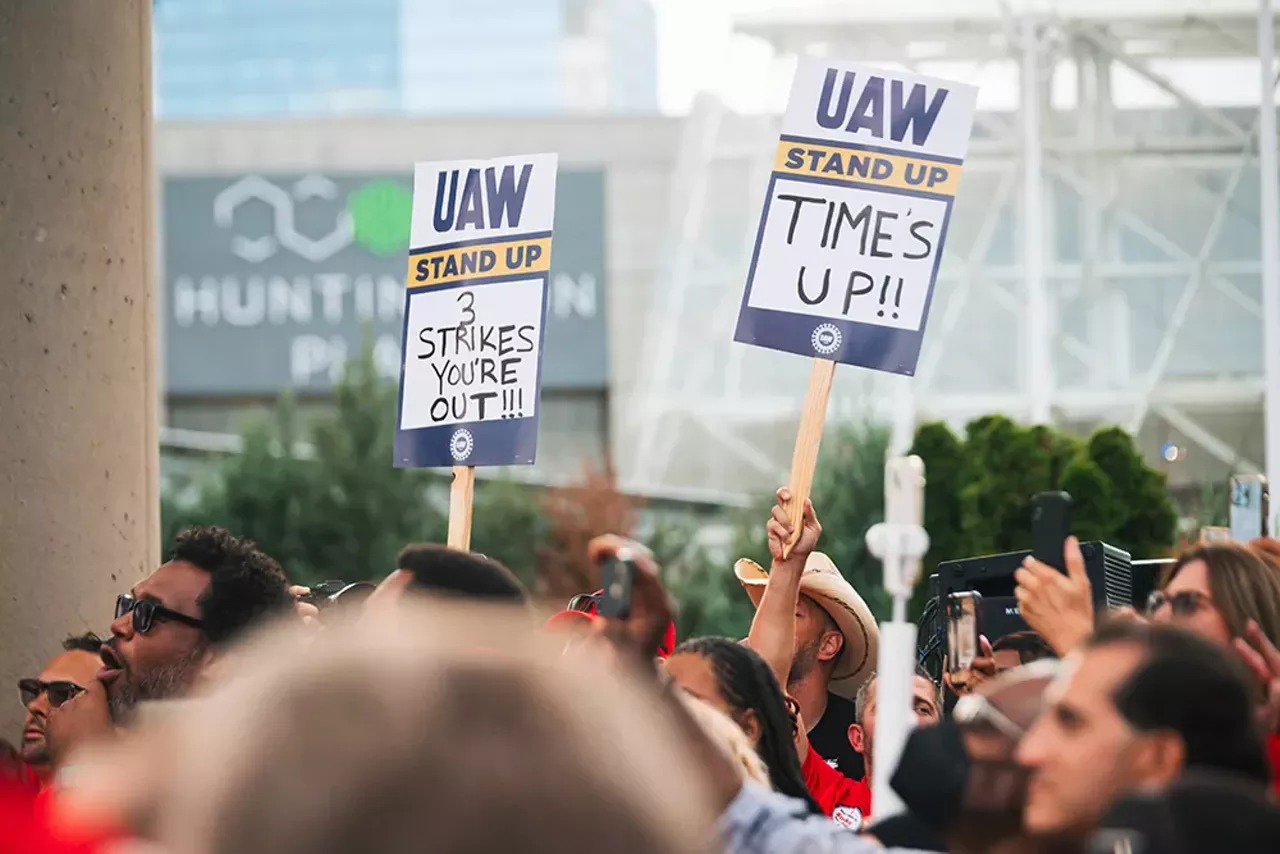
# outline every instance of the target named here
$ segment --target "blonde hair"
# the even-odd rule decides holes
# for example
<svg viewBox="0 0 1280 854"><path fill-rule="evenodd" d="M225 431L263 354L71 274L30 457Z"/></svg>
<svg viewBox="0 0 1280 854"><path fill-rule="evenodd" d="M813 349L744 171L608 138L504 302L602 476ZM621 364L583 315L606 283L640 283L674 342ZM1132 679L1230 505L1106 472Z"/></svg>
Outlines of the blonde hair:
<svg viewBox="0 0 1280 854"><path fill-rule="evenodd" d="M772 785L767 768L747 735L736 722L719 710L684 691L675 691L681 703L711 742L725 754L739 771L742 778L771 789Z"/></svg>
<svg viewBox="0 0 1280 854"><path fill-rule="evenodd" d="M303 647L294 631L261 640L244 652L228 682L141 728L132 753L116 753L117 764L100 768L99 789L133 788L132 803L122 803L139 832L170 850L201 854L324 854L366 850L389 854L436 850L458 853L517 850L537 854L607 851L623 854L709 854L717 812L709 783L679 740L676 713L647 685L581 659L564 659L553 639L490 608L414 602L359 626L330 627Z"/></svg>

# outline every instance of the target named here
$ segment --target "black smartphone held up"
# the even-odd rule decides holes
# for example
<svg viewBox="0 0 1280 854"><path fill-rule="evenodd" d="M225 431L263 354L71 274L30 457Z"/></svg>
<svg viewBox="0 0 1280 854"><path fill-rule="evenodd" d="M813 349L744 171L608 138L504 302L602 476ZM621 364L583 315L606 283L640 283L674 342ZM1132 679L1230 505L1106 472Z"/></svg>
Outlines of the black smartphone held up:
<svg viewBox="0 0 1280 854"><path fill-rule="evenodd" d="M1033 557L1037 560L1066 573L1064 551L1065 541L1070 534L1072 501L1071 496L1065 492L1041 492L1032 498L1032 513Z"/></svg>
<svg viewBox="0 0 1280 854"><path fill-rule="evenodd" d="M974 590L949 594L946 599L947 659L948 671L954 676L966 673L972 665L974 659L981 654L980 636L982 631L981 619L982 613L982 596Z"/></svg>
<svg viewBox="0 0 1280 854"><path fill-rule="evenodd" d="M296 597L297 601L311 604L320 609L333 605L355 605L367 598L377 588L374 584L367 582L348 583L343 581L322 581L311 587L310 592Z"/></svg>
<svg viewBox="0 0 1280 854"><path fill-rule="evenodd" d="M635 565L623 554L607 560L601 567L601 581L602 591L597 609L598 616L605 618L626 619L630 616Z"/></svg>

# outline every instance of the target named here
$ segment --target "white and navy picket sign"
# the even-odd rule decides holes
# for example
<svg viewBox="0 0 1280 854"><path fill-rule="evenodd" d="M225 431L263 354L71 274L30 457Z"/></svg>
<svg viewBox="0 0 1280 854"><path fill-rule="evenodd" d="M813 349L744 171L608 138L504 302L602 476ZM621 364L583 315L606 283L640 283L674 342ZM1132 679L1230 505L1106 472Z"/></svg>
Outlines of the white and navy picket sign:
<svg viewBox="0 0 1280 854"><path fill-rule="evenodd" d="M418 163L415 171L398 420L394 454L396 467L488 466L535 463L543 337L552 240L557 158L553 153L486 160Z"/></svg>
<svg viewBox="0 0 1280 854"><path fill-rule="evenodd" d="M975 87L913 74L811 58L800 61L796 74L768 187L735 336L737 341L909 376L915 371L956 190L968 144L977 95Z"/></svg>

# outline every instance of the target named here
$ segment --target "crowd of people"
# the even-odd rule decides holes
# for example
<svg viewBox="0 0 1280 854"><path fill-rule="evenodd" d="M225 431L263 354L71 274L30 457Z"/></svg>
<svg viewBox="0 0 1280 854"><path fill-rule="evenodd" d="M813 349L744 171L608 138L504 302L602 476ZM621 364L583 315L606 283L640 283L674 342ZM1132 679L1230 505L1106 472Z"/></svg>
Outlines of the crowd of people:
<svg viewBox="0 0 1280 854"><path fill-rule="evenodd" d="M757 610L747 638L678 638L660 569L643 545L610 535L591 541L588 556L597 566L624 556L635 570L626 610L602 609L602 591L586 592L549 617L507 568L481 555L432 545L409 545L376 590L354 586L322 595L292 585L285 569L253 544L217 527L181 533L161 566L117 598L108 634L72 634L18 688L26 719L18 742L0 745L0 852L159 852L205 854L380 852L604 851L641 854L872 854L877 851L1018 854L1280 852L1280 564L1276 542L1200 545L1171 563L1144 609L1098 614L1077 542L1064 543L1065 573L1028 558L1016 574L1018 604L1029 630L987 642L971 666L936 683L923 669L911 679L914 725L890 778L905 811L878 816L870 784L876 757L878 627L864 600L819 548L824 532L808 500L797 530L788 519L785 488L767 524L771 567L740 560L733 571Z"/></svg>

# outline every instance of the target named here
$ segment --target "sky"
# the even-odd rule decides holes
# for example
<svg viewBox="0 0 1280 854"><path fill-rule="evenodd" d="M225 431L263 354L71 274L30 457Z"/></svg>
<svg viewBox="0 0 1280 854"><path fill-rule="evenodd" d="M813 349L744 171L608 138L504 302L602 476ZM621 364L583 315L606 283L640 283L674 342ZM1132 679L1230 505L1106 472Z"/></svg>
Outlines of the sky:
<svg viewBox="0 0 1280 854"><path fill-rule="evenodd" d="M795 59L775 56L771 47L759 40L732 32L733 11L748 4L759 6L759 0L652 0L658 16L659 104L663 113L685 115L698 91L714 91L733 110L743 113L780 112L785 104ZM1255 60L1232 59L1188 62L1151 61L1152 68L1172 80L1200 102L1225 106L1255 106L1262 90ZM921 62L917 70L980 85L979 109L1016 110L1019 98L1017 68L1013 61L989 63L986 67L933 67ZM1175 105L1173 99L1125 67L1116 64L1112 69L1114 99L1121 109ZM1054 104L1067 109L1075 102L1075 73L1065 62L1054 76ZM776 0L781 7L801 0Z"/></svg>
<svg viewBox="0 0 1280 854"><path fill-rule="evenodd" d="M745 112L759 112L777 108L789 85L790 74L786 64L774 62L772 49L761 41L743 36L731 37L734 0L653 0L658 18L659 64L659 101L662 112L678 114L687 112L696 94L705 89L715 91L723 97L731 108Z"/></svg>

